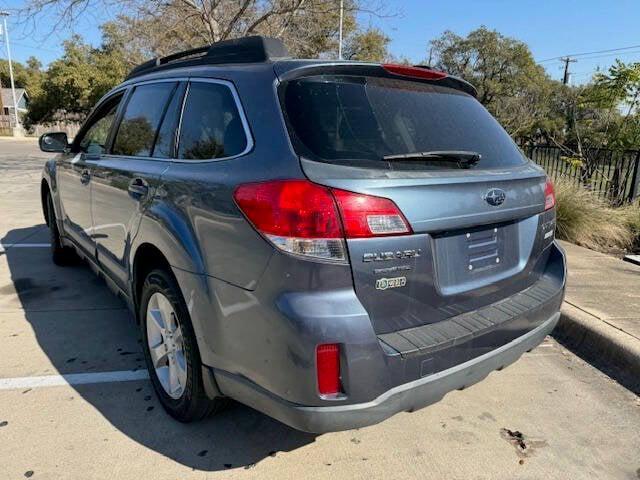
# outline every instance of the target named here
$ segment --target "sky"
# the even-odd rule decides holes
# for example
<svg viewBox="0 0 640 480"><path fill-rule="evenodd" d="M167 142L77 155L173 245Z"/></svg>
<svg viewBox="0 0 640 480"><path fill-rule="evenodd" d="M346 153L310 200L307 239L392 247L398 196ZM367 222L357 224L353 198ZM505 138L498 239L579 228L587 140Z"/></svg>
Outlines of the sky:
<svg viewBox="0 0 640 480"><path fill-rule="evenodd" d="M535 57L554 79L561 79L563 65L558 59L543 61L555 57L629 47L636 47L616 52L606 52L577 56L578 62L570 64L573 84L587 82L597 67L605 69L618 57L626 62L640 61L640 0L435 0L387 0L387 10L395 15L378 17L364 14L359 18L362 25L380 27L391 39L390 50L396 57L404 56L417 63L428 57L428 41L449 30L463 36L482 25L523 41L528 44ZM50 35L51 19L44 15L33 30L8 17L13 58L21 62L34 55L46 65L62 54L62 41L73 33L78 33L94 44L99 44L100 36L98 26L116 12L102 11L98 13L88 13L71 28ZM0 9L14 9L24 4L23 0L0 0ZM4 48L0 53L0 57L5 57Z"/></svg>

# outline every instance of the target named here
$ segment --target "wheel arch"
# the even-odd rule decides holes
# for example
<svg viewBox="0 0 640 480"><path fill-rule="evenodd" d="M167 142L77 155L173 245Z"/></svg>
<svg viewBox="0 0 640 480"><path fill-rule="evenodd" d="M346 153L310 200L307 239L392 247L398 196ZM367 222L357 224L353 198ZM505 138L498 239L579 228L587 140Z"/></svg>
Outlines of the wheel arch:
<svg viewBox="0 0 640 480"><path fill-rule="evenodd" d="M141 243L138 247L133 258L132 267L132 282L131 290L133 298L133 303L135 307L136 320L139 321L138 315L139 303L145 278L153 269L161 268L165 269L172 274L171 266L166 256L162 253L158 247L150 243Z"/></svg>
<svg viewBox="0 0 640 480"><path fill-rule="evenodd" d="M49 226L48 203L47 199L49 195L51 195L49 184L47 180L43 178L41 182L40 193L41 199L41 203L42 211L46 225Z"/></svg>
<svg viewBox="0 0 640 480"><path fill-rule="evenodd" d="M43 169L41 182L40 185L40 194L42 211L45 219L45 223L49 226L47 195L50 195L54 208L54 213L59 212L59 207L56 203L56 163L54 159L51 159L46 162ZM56 218L60 218L59 215L56 214Z"/></svg>
<svg viewBox="0 0 640 480"><path fill-rule="evenodd" d="M205 273L204 264L193 231L185 221L177 215L175 211L162 203L158 201L146 211L141 220L137 232L131 242L129 257L129 276L133 305L138 309L139 290L150 265L156 265L165 267L171 271L175 268L197 274Z"/></svg>

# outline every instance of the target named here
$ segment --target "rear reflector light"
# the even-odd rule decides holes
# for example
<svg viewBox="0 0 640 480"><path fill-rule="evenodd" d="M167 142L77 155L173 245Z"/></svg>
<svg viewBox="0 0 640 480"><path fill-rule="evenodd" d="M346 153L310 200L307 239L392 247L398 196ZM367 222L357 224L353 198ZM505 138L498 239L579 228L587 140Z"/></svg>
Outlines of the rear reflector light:
<svg viewBox="0 0 640 480"><path fill-rule="evenodd" d="M322 344L317 346L316 353L316 363L318 390L321 395L330 395L339 393L341 391L340 380L340 349L338 344Z"/></svg>
<svg viewBox="0 0 640 480"><path fill-rule="evenodd" d="M410 77L434 80L438 80L448 77L447 73L422 67L418 67L396 64L382 64L383 68L387 71L393 74Z"/></svg>
<svg viewBox="0 0 640 480"><path fill-rule="evenodd" d="M389 199L324 187L305 180L278 180L265 182L244 184L239 186L234 193L235 201L252 225L279 249L297 255L333 261L346 262L347 258L344 239L408 234L412 231L408 223L396 205Z"/></svg>
<svg viewBox="0 0 640 480"><path fill-rule="evenodd" d="M553 208L556 204L556 200L554 187L552 181L547 177L545 185L545 211Z"/></svg>

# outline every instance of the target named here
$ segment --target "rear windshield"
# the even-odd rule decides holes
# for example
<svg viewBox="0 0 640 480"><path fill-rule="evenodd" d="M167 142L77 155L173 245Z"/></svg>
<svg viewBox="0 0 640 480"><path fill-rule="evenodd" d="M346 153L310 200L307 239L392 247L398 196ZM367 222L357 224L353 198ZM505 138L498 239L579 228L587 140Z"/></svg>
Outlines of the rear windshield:
<svg viewBox="0 0 640 480"><path fill-rule="evenodd" d="M390 162L383 161L383 156L421 152L466 151L480 154L480 159L471 168L497 168L524 164L526 160L508 134L481 104L468 94L447 87L401 80L373 77L351 77L317 76L290 81L285 85L284 104L290 131L299 154L311 159L334 163L347 163L354 160L367 160L363 164L378 165L370 161L378 161L386 168L395 168L400 164L418 166L422 168L460 168L455 163L409 159Z"/></svg>

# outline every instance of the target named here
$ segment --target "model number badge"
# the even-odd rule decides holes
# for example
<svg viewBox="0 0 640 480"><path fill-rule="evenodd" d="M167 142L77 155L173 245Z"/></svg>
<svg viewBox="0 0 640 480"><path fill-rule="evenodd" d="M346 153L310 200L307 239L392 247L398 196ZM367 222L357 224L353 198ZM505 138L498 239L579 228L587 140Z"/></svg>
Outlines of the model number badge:
<svg viewBox="0 0 640 480"><path fill-rule="evenodd" d="M376 289L381 290L385 290L391 288L395 288L404 287L406 284L406 277L402 277L386 278L381 278L376 280Z"/></svg>

